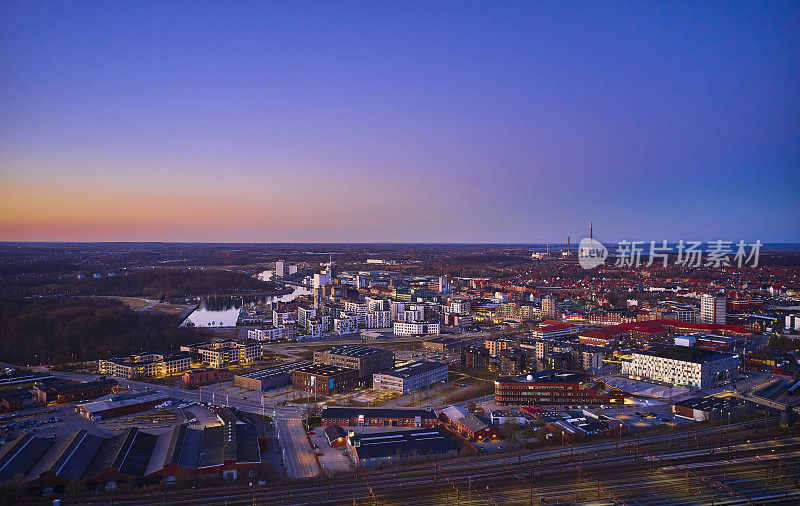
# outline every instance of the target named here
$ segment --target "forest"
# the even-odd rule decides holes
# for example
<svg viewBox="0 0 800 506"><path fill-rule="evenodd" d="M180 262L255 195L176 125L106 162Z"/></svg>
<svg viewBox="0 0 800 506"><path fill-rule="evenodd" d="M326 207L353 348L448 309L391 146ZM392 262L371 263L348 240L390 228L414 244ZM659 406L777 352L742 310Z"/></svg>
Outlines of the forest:
<svg viewBox="0 0 800 506"><path fill-rule="evenodd" d="M121 272L112 276L106 275L97 278L91 277L40 275L30 275L18 278L10 277L0 280L0 295L8 297L24 297L34 295L106 295L147 297L161 300L194 296L248 292L263 292L280 290L283 285L257 280L244 273L224 270L206 269L148 268Z"/></svg>
<svg viewBox="0 0 800 506"><path fill-rule="evenodd" d="M201 330L189 327L179 327L176 317L157 312L145 311L134 311L118 300L86 297L60 297L52 299L0 299L0 361L20 365L57 364L91 360L146 351L170 352L177 351L180 345L199 341L203 338Z"/></svg>

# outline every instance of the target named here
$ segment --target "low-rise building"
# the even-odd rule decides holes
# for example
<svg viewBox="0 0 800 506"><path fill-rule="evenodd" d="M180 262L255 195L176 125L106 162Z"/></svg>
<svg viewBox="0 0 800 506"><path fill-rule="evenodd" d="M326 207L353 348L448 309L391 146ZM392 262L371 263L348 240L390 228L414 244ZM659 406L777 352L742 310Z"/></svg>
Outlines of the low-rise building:
<svg viewBox="0 0 800 506"><path fill-rule="evenodd" d="M229 369L225 368L220 369L208 368L197 369L184 372L182 376L182 381L186 384L196 386L230 379L234 376Z"/></svg>
<svg viewBox="0 0 800 506"><path fill-rule="evenodd" d="M321 396L327 396L348 391L354 387L357 383L359 378L357 370L335 366L321 365L310 365L292 371L292 383L293 387L299 390Z"/></svg>
<svg viewBox="0 0 800 506"><path fill-rule="evenodd" d="M673 413L678 416L698 421L708 421L723 420L731 418L737 418L746 415L752 408L752 404L737 398L731 397L692 397L673 404L672 409Z"/></svg>
<svg viewBox="0 0 800 506"><path fill-rule="evenodd" d="M76 405L76 412L79 416L93 421L104 420L151 409L158 405L170 400L170 397L159 393L151 393L147 393L118 395L107 399Z"/></svg>
<svg viewBox="0 0 800 506"><path fill-rule="evenodd" d="M440 333L440 324L437 322L423 322L419 321L405 322L395 321L393 324L393 334L400 336L405 336L420 335L433 334L435 335Z"/></svg>
<svg viewBox="0 0 800 506"><path fill-rule="evenodd" d="M325 406L320 415L323 425L358 426L408 427L429 427L437 424L437 418L434 412L428 409L398 408L375 408L353 407Z"/></svg>
<svg viewBox="0 0 800 506"><path fill-rule="evenodd" d="M283 339L283 329L278 327L273 327L271 326L248 330L248 338L257 341L275 341Z"/></svg>
<svg viewBox="0 0 800 506"><path fill-rule="evenodd" d="M259 391L264 391L285 386L291 384L291 376L293 371L313 364L309 361L301 360L299 361L289 362L275 366L246 373L236 375L234 378L234 386Z"/></svg>
<svg viewBox="0 0 800 506"><path fill-rule="evenodd" d="M95 398L114 393L118 391L118 381L106 378L81 383L54 379L35 386L33 390L39 402L47 404L62 403L81 401Z"/></svg>
<svg viewBox="0 0 800 506"><path fill-rule="evenodd" d="M444 336L425 340L423 343L423 348L444 353L445 352L456 352L460 350L463 341L460 339Z"/></svg>
<svg viewBox="0 0 800 506"><path fill-rule="evenodd" d="M501 433L486 420L474 414L469 413L466 409L454 406L448 406L440 411L440 420L448 425L465 438L474 441L481 441L494 438L501 438Z"/></svg>
<svg viewBox="0 0 800 506"><path fill-rule="evenodd" d="M150 353L136 354L122 358L100 359L98 363L98 369L100 374L119 377L129 379L137 377L162 377L183 372L191 367L191 358L189 353L182 352L175 354L164 354Z"/></svg>
<svg viewBox="0 0 800 506"><path fill-rule="evenodd" d="M394 365L394 353L389 350L358 345L343 345L316 351L315 350L313 359L315 364L332 365L357 370L360 378L366 378L377 372L392 368Z"/></svg>
<svg viewBox="0 0 800 506"><path fill-rule="evenodd" d="M348 436L347 441L347 450L353 461L359 468L372 468L384 463L398 463L457 456L456 444L443 428L430 428L406 431L382 432Z"/></svg>
<svg viewBox="0 0 800 506"><path fill-rule="evenodd" d="M500 378L495 383L495 402L500 405L597 405L614 403L623 401L624 397L622 391L608 390L602 382L594 380L590 374L578 372L559 370L547 370L542 372L532 373L514 378Z"/></svg>
<svg viewBox="0 0 800 506"><path fill-rule="evenodd" d="M373 388L377 390L388 390L401 394L405 394L426 388L433 384L440 382L447 383L449 369L447 364L438 362L426 361L417 361L382 372L373 374Z"/></svg>
<svg viewBox="0 0 800 506"><path fill-rule="evenodd" d="M263 357L263 350L261 342L251 341L243 341L225 340L227 341L208 342L185 345L180 348L182 352L199 354L202 358L203 363L212 368L220 368L232 365L249 363L254 361Z"/></svg>

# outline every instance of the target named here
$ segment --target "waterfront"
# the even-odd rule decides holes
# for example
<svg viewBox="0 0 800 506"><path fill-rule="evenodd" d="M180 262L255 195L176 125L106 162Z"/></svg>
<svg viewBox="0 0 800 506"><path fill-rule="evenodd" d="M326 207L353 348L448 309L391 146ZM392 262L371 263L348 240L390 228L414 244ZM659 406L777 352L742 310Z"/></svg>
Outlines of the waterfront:
<svg viewBox="0 0 800 506"><path fill-rule="evenodd" d="M310 289L299 286L291 286L293 292L283 295L261 296L231 296L203 298L196 309L183 321L182 325L192 324L199 327L235 326L239 317L241 308L254 304L266 304L278 302L289 302L302 295L310 294Z"/></svg>

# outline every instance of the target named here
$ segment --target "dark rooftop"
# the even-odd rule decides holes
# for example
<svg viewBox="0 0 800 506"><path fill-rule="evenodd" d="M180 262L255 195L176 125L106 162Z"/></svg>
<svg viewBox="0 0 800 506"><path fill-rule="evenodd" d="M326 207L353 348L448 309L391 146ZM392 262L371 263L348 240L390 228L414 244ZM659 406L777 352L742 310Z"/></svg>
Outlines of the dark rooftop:
<svg viewBox="0 0 800 506"><path fill-rule="evenodd" d="M351 436L350 443L355 449L359 459L366 459L390 457L419 455L440 454L456 450L455 443L442 428L432 428L403 431L375 433Z"/></svg>
<svg viewBox="0 0 800 506"><path fill-rule="evenodd" d="M724 358L733 356L733 354L724 353L706 349L682 346L655 346L645 351L637 353L681 361L697 363L703 363Z"/></svg>

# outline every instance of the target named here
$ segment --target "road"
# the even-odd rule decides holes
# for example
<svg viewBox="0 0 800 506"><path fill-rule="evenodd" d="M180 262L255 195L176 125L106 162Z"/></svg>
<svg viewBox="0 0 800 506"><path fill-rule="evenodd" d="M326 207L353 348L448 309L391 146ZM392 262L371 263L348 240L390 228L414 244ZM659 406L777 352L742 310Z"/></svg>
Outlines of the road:
<svg viewBox="0 0 800 506"><path fill-rule="evenodd" d="M276 426L283 453L284 466L290 479L310 478L319 474L319 467L302 424L301 412L298 408L294 414L283 411L281 416L276 421Z"/></svg>

